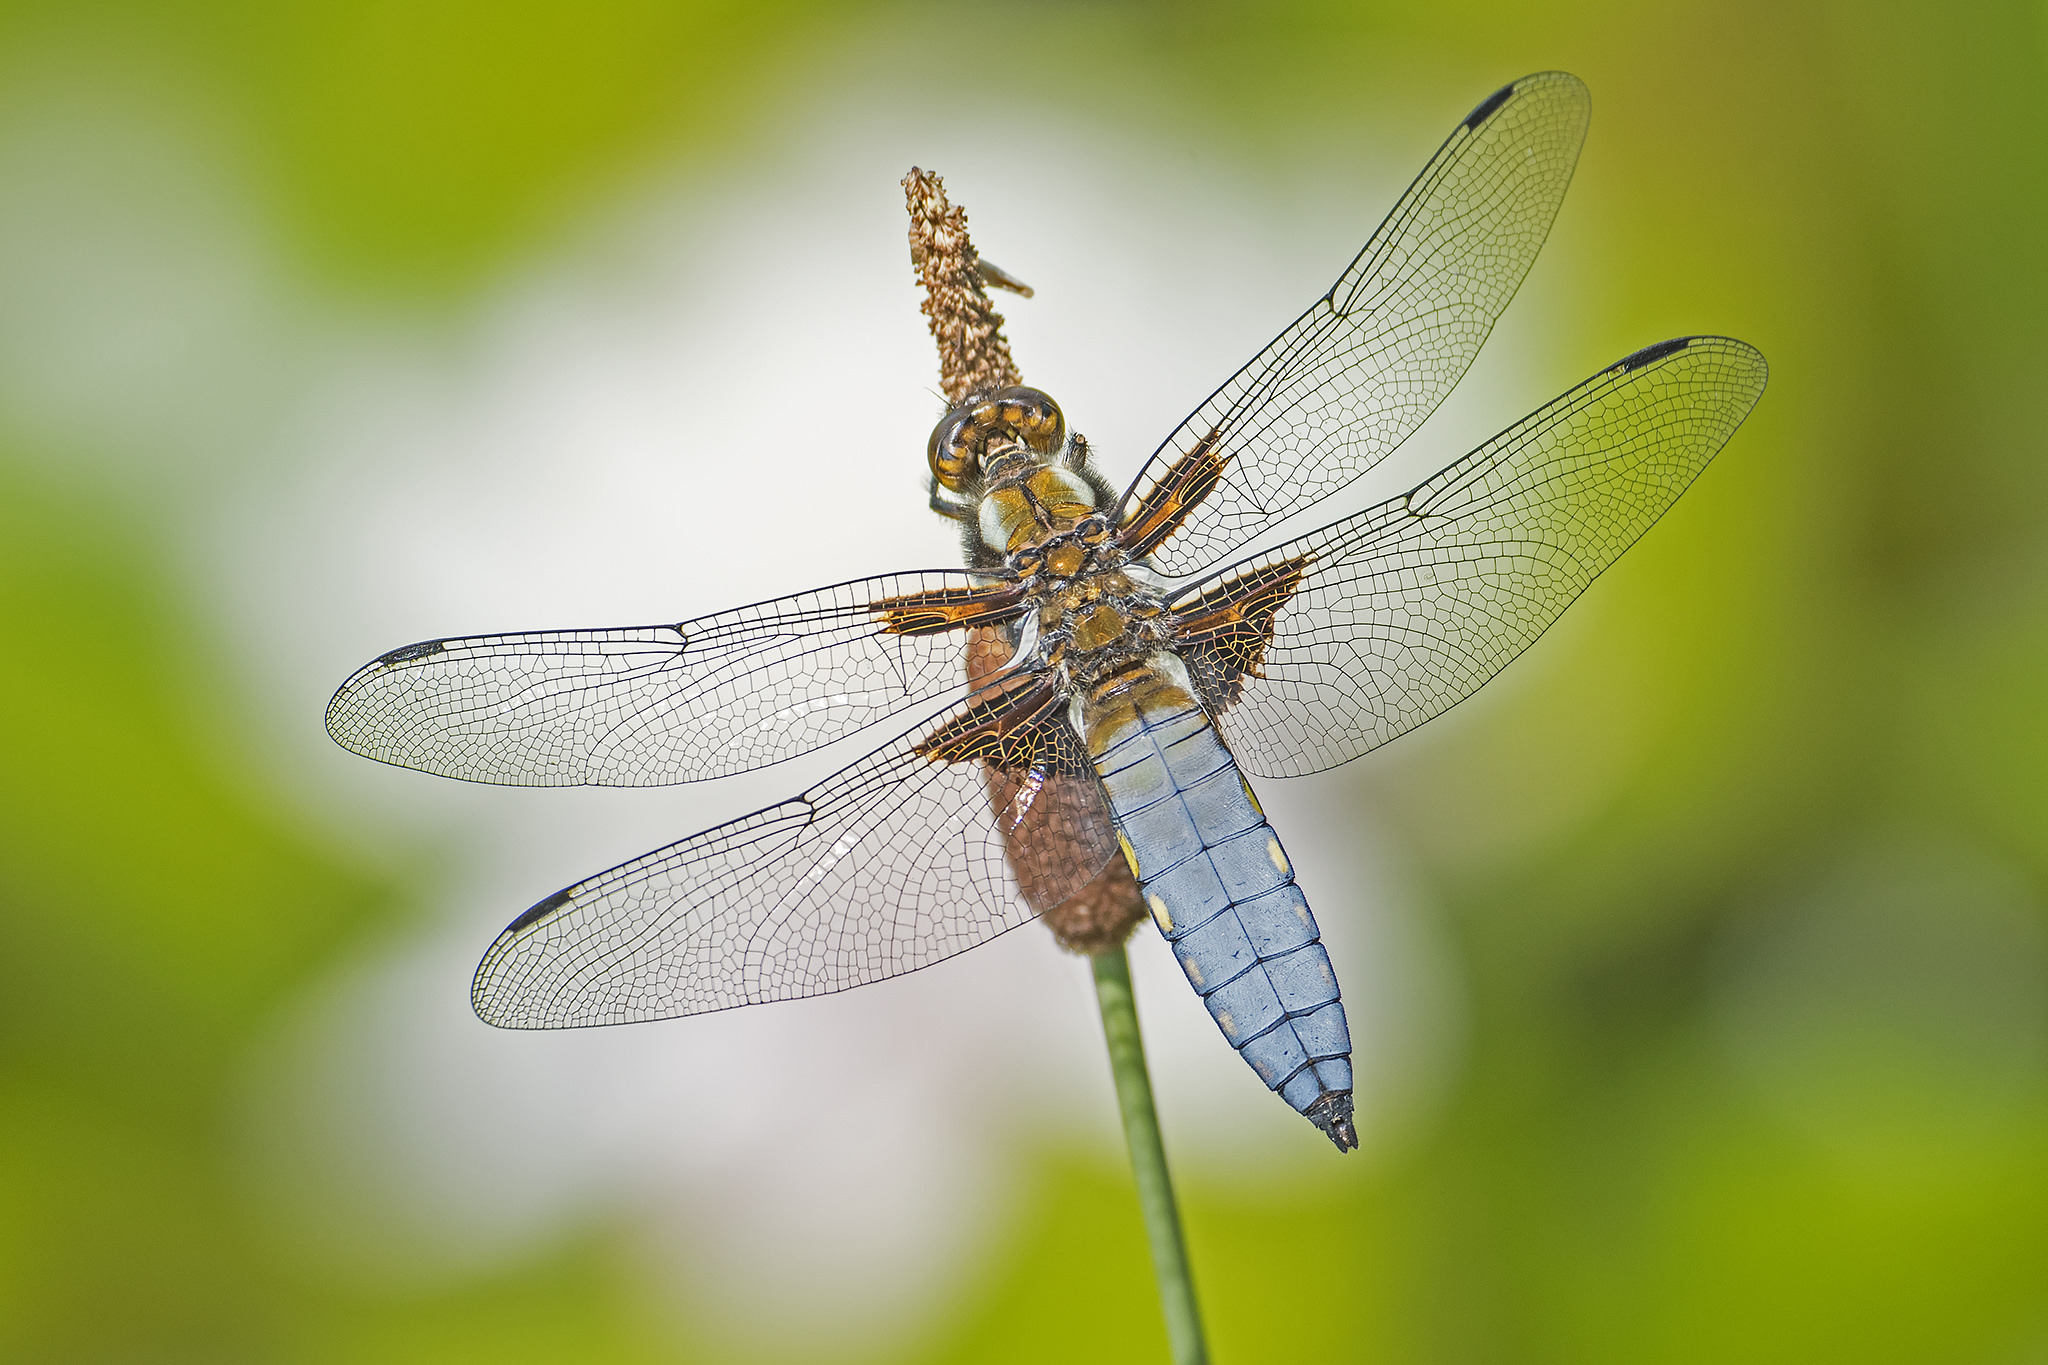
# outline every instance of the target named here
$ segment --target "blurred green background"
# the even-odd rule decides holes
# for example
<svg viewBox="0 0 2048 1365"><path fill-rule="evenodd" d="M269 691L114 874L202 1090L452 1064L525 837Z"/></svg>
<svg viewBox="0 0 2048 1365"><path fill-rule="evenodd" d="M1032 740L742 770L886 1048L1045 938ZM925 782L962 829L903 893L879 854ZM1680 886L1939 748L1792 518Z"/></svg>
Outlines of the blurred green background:
<svg viewBox="0 0 2048 1365"><path fill-rule="evenodd" d="M952 7L451 0L0 4L0 246L50 110L130 99L192 111L263 224L265 288L301 306L428 330L475 307L599 201L657 169L683 185L750 154L769 108L839 53L915 50L897 74L941 121L970 107L978 80L1031 89L1078 118L1261 161L1353 142L1412 170L1464 109L1511 77L1556 66L1588 81L1597 112L1565 218L1567 273L1543 294L1555 347L1527 360L1552 392L1649 339L1711 329L1759 344L1774 365L1771 392L1712 471L1595 592L1540 671L1439 741L1395 746L1333 788L1397 842L1454 962L1461 1043L1426 1114L1376 1150L1276 1187L1208 1166L1185 1177L1189 1237L1219 1360L2048 1362L2048 560L2048 7L1994 4L972 4ZM381 1285L287 1255L246 1174L250 1055L336 961L428 911L272 783L240 719L253 692L178 562L195 504L248 478L230 431L148 472L123 465L100 434L217 384L268 403L271 357L233 357L200 374L111 361L68 397L51 359L215 308L205 276L91 319L37 309L47 282L20 252L1 266L0 591L0 1358L30 1362L761 1361L783 1352L664 1308L617 1225L463 1276ZM1138 1222L1115 1151L1098 1145L1038 1150L1019 1172L1028 1192L974 1281L870 1354L921 1362L1164 1359ZM88 202L64 221L148 239L162 224L95 220Z"/></svg>

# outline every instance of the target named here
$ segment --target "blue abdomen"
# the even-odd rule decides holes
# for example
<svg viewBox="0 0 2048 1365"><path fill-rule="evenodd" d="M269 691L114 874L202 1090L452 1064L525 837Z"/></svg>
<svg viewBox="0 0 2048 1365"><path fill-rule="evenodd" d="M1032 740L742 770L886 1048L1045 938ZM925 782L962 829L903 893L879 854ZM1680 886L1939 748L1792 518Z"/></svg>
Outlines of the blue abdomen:
<svg viewBox="0 0 2048 1365"><path fill-rule="evenodd" d="M1338 986L1319 931L1283 849L1202 709L1174 687L1169 702L1135 706L1111 726L1090 725L1093 762L1104 784L1137 880L1158 926L1222 1032L1267 1085L1331 1136L1341 1149L1353 1146L1349 1035Z"/></svg>

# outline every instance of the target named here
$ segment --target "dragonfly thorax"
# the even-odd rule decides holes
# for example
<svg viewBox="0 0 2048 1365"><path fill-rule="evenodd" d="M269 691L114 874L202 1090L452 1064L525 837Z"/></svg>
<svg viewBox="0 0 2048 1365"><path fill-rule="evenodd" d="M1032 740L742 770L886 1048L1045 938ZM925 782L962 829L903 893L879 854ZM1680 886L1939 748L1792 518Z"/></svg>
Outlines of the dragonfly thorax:
<svg viewBox="0 0 2048 1365"><path fill-rule="evenodd" d="M1097 511L1097 492L1080 472L1041 459L1022 446L1008 446L995 451L990 460L993 470L978 506L976 520L983 544L998 555L1013 555L1069 531Z"/></svg>
<svg viewBox="0 0 2048 1365"><path fill-rule="evenodd" d="M1088 442L1067 430L1063 414L1048 394L1022 386L1013 386L968 399L948 413L932 431L928 448L935 509L962 522L969 560L978 567L988 567L1070 530L1114 501L1115 492L1090 465Z"/></svg>
<svg viewBox="0 0 2048 1365"><path fill-rule="evenodd" d="M1023 580L1034 613L1036 651L1045 662L1062 670L1073 685L1085 687L1102 674L1153 654L1171 639L1173 622L1148 572L1128 559L1105 517L1091 512L1073 526L1009 557L1008 567Z"/></svg>

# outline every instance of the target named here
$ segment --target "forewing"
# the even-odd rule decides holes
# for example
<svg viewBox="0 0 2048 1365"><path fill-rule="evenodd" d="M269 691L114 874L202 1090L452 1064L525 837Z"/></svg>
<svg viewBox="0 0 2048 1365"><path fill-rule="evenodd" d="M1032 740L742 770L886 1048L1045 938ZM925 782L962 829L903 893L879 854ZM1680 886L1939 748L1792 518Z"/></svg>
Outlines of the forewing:
<svg viewBox="0 0 2048 1365"><path fill-rule="evenodd" d="M834 992L928 966L1030 920L1035 910L1016 885L1020 875L1054 904L1086 886L1101 865L1044 858L1012 873L1001 829L1019 825L1019 812L992 811L984 763L933 757L928 740L955 727L907 733L796 798L680 841L558 892L514 921L487 951L472 985L475 1010L486 1022L510 1028L576 1027L643 1021ZM1018 848L1060 848L1063 839L1020 839Z"/></svg>
<svg viewBox="0 0 2048 1365"><path fill-rule="evenodd" d="M855 581L672 625L473 636L431 641L392 651L359 670L343 684L327 708L327 729L339 744L366 757L446 776L507 785L653 786L726 776L792 758L964 686L960 662L964 638L975 623L1014 614L1018 594L1012 586L975 587L967 573L940 570Z"/></svg>
<svg viewBox="0 0 2048 1365"><path fill-rule="evenodd" d="M1465 372L1542 246L1572 173L1590 113L1589 93L1574 76L1551 71L1524 78L1490 97L1460 123L1335 285L1265 349L1212 395L1155 452L1119 505L1126 543L1147 549L1159 570L1176 577L1204 570L1287 515L1345 486L1401 444L1441 402Z"/></svg>
<svg viewBox="0 0 2048 1365"><path fill-rule="evenodd" d="M1206 624L1183 651L1242 768L1258 776L1298 775L1344 763L1427 721L1470 695L1528 646L1675 501L1742 422L1764 390L1768 370L1760 352L1737 340L1702 336L1652 345L1596 375L1408 493L1222 573L1185 594L1175 608Z"/></svg>

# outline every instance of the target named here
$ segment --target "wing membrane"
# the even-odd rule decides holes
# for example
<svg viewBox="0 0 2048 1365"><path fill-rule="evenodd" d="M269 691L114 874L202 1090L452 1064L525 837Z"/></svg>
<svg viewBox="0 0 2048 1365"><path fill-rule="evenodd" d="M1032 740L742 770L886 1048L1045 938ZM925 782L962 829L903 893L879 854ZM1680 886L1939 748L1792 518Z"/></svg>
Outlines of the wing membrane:
<svg viewBox="0 0 2048 1365"><path fill-rule="evenodd" d="M1589 116L1589 95L1576 77L1554 71L1525 78L1497 93L1462 121L1330 291L1188 417L1149 460L1119 507L1127 531L1148 529L1154 565L1172 577L1200 572L1294 511L1345 486L1401 444L1439 404L1465 372L1542 246L1572 173Z"/></svg>
<svg viewBox="0 0 2048 1365"><path fill-rule="evenodd" d="M1604 370L1406 494L1213 577L1184 594L1176 610L1197 607L1216 643L1198 643L1187 652L1197 677L1210 679L1211 702L1241 766L1259 777L1303 774L1341 764L1393 739L1468 697L1527 647L1676 500L1741 423L1764 390L1768 370L1761 354L1738 340L1705 337L1660 343Z"/></svg>
<svg viewBox="0 0 2048 1365"><path fill-rule="evenodd" d="M1073 892L1067 868L1078 865L1101 870L1117 854L1116 827L1105 794L1079 736L1069 727L1063 699L1055 714L1038 719L1034 748L1041 761L1035 764L984 767L989 804L1008 843L1009 862L1026 900L1040 913L1055 910ZM970 634L966 659L969 682L978 691L1007 669L1013 656L1012 644L996 628L979 627ZM1064 922L1064 916L1053 917L1056 933Z"/></svg>
<svg viewBox="0 0 2048 1365"><path fill-rule="evenodd" d="M939 570L860 580L671 625L475 636L431 641L390 652L354 673L340 688L326 710L329 733L344 747L386 763L474 781L514 785L650 786L714 778L782 762L966 685L961 651L973 625L1013 614L1015 592L1007 585L977 587L965 572Z"/></svg>
<svg viewBox="0 0 2048 1365"><path fill-rule="evenodd" d="M484 1021L509 1028L579 1027L650 1020L834 992L928 966L1028 921L1036 911L1017 883L1029 885L1038 904L1057 904L1085 887L1102 865L1056 855L1075 846L1069 833L1042 827L1054 808L1020 801L992 813L987 764L933 755L934 741L956 742L965 724L994 711L1004 690L1029 691L1014 676L976 695L959 724L906 734L793 799L649 853L550 897L513 922L486 953L475 978L472 1003Z"/></svg>

